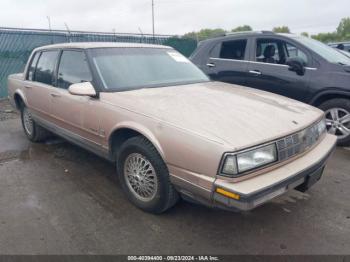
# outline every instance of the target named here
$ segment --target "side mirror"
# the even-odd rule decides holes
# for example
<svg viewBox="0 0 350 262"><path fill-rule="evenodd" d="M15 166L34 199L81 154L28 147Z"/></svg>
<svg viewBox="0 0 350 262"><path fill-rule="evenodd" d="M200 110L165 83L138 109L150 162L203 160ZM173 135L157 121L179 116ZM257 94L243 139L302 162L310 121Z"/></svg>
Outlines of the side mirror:
<svg viewBox="0 0 350 262"><path fill-rule="evenodd" d="M289 70L292 71L296 72L297 74L301 76L305 74L305 72L304 61L299 57L295 57L287 59L286 64L287 65L289 66Z"/></svg>
<svg viewBox="0 0 350 262"><path fill-rule="evenodd" d="M84 96L96 96L96 92L94 88L90 82L81 82L83 83L78 83L70 85L68 89L69 93L73 95Z"/></svg>

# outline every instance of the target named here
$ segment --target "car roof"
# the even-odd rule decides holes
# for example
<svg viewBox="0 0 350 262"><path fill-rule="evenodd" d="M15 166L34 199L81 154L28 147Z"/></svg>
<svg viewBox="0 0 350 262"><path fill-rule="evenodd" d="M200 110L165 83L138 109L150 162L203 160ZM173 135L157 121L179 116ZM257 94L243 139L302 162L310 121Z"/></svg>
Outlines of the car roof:
<svg viewBox="0 0 350 262"><path fill-rule="evenodd" d="M268 37L275 36L282 36L292 38L298 37L299 36L294 34L288 33L276 33L272 31L244 31L240 32L237 32L227 33L221 36L216 37L208 39L202 41L200 42L207 43L219 40L227 40L244 37L259 36L270 36Z"/></svg>
<svg viewBox="0 0 350 262"><path fill-rule="evenodd" d="M103 42L77 42L73 43L64 43L49 45L44 46L36 48L36 51L40 50L53 49L68 49L72 48L83 49L104 48L157 48L168 49L172 49L172 48L168 46L151 44L135 43Z"/></svg>

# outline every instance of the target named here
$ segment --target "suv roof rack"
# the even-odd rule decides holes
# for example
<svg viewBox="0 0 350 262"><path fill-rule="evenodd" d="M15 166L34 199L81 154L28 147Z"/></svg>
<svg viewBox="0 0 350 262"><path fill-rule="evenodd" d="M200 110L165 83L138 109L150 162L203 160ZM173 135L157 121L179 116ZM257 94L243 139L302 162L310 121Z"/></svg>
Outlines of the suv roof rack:
<svg viewBox="0 0 350 262"><path fill-rule="evenodd" d="M232 32L228 32L223 35L225 36L235 35L244 34L276 34L272 31L265 30L261 31L246 31Z"/></svg>

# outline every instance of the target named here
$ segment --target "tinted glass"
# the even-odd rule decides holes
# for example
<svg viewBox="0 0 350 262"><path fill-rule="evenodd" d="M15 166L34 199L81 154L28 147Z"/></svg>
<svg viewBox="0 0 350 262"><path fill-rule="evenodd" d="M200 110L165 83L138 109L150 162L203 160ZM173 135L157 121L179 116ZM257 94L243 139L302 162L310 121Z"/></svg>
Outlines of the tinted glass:
<svg viewBox="0 0 350 262"><path fill-rule="evenodd" d="M237 40L235 41L231 41L223 42L221 48L220 54L220 58L227 59L243 60L244 59L247 42L247 40Z"/></svg>
<svg viewBox="0 0 350 262"><path fill-rule="evenodd" d="M88 50L92 56L93 63L100 77L105 89L113 91L121 91L142 88L146 88L166 86L196 83L209 81L208 77L185 57L176 51L171 49L159 48L100 48Z"/></svg>
<svg viewBox="0 0 350 262"><path fill-rule="evenodd" d="M285 41L285 45L284 49L288 58L291 58L298 57L304 61L304 62L305 67L308 63L307 55L302 51L300 49L289 43L286 43Z"/></svg>
<svg viewBox="0 0 350 262"><path fill-rule="evenodd" d="M43 52L42 52L38 62L37 67L35 73L35 81L43 83L50 85L52 85L53 72L54 70L57 59L58 51L45 51Z"/></svg>
<svg viewBox="0 0 350 262"><path fill-rule="evenodd" d="M260 39L257 41L256 50L256 61L260 62L269 63L281 63L280 59L281 60L279 52L278 41L274 39Z"/></svg>
<svg viewBox="0 0 350 262"><path fill-rule="evenodd" d="M31 81L33 80L36 66L38 61L38 57L39 59L40 54L38 51L34 56L34 58L33 58L28 70L28 74L27 79Z"/></svg>
<svg viewBox="0 0 350 262"><path fill-rule="evenodd" d="M59 66L57 83L58 87L66 89L72 84L77 83L84 82L88 82L92 81L92 77L89 68L84 52L78 51L63 51L60 62Z"/></svg>
<svg viewBox="0 0 350 262"><path fill-rule="evenodd" d="M256 52L256 61L267 63L280 64L285 64L289 58L298 57L304 61L304 65L307 65L308 61L307 56L304 52L292 44L282 40L278 39L260 39L257 41Z"/></svg>

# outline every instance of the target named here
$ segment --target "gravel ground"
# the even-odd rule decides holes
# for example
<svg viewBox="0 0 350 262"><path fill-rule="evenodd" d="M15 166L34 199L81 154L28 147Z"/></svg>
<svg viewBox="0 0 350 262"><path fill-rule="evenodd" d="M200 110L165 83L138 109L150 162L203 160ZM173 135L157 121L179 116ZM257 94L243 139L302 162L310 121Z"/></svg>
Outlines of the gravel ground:
<svg viewBox="0 0 350 262"><path fill-rule="evenodd" d="M18 117L19 116L17 111L13 110L12 106L9 103L7 99L0 99L0 121L6 121L4 120L14 119Z"/></svg>

